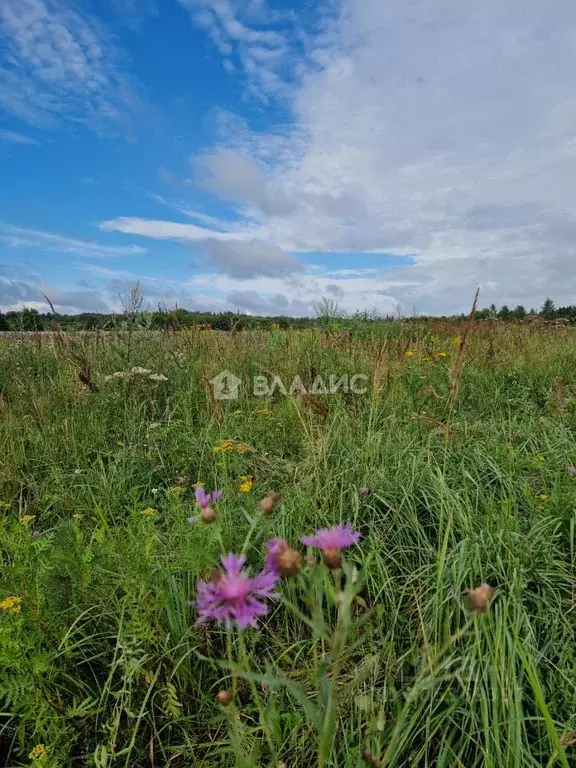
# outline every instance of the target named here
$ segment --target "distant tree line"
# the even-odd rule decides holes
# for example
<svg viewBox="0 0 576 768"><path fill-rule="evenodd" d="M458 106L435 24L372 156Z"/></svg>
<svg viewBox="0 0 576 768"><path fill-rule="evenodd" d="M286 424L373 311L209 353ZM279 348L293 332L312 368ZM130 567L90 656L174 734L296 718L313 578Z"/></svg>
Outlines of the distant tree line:
<svg viewBox="0 0 576 768"><path fill-rule="evenodd" d="M134 327L156 330L174 331L195 326L225 331L255 329L277 329L302 328L314 325L326 326L345 317L335 302L327 301L318 305L317 317L266 316L255 316L229 312L216 313L206 312L194 312L183 309L168 310L160 306L157 311L143 310L139 306L114 314L86 313L70 314L41 313L32 307L0 314L0 331L18 331L125 330ZM514 322L536 319L576 323L576 305L556 306L552 299L546 298L540 310L528 309L521 305L511 308L505 304L499 308L494 305L476 311L476 319L480 321L495 319ZM357 312L351 318L359 321L378 322L395 320L462 319L467 315L444 315L404 317L400 316L381 316L374 312Z"/></svg>

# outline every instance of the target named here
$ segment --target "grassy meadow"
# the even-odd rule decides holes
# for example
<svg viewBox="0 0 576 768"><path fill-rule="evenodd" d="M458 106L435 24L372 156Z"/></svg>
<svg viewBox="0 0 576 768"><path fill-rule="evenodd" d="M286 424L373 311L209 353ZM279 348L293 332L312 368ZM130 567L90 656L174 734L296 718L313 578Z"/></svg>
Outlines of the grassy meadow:
<svg viewBox="0 0 576 768"><path fill-rule="evenodd" d="M0 765L12 766L127 768L265 766L303 767L418 766L481 768L576 765L576 478L569 469L576 461L576 329L483 322L470 328L457 323L341 323L329 328L221 333L197 328L175 333L125 333L0 339L0 755ZM252 574L261 568L270 537L282 537L303 555L300 574L281 580L258 629L228 630L215 624L195 625L196 581L208 579L222 552L246 552ZM365 374L366 393L254 395L247 384L255 375L278 376L289 385L297 374L306 387L317 377ZM304 534L348 520L363 538L346 552L344 568L332 572L299 541ZM223 490L213 525L187 522L195 514L194 485ZM208 381L225 369L245 382L236 400L216 400ZM485 612L473 610L466 593L486 582L496 589ZM260 515L258 503L272 491L282 498L269 517ZM231 703L216 696L230 690Z"/></svg>

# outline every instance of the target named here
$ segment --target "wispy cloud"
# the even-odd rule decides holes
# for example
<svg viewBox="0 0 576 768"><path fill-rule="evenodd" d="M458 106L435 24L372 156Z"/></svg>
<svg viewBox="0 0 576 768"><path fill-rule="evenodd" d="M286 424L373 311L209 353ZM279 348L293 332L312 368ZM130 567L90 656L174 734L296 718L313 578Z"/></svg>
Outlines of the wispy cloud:
<svg viewBox="0 0 576 768"><path fill-rule="evenodd" d="M144 254L147 250L139 246L113 246L100 244L96 242L76 239L53 233L19 227L0 222L0 241L9 247L20 248L26 248L65 253L94 258L107 258Z"/></svg>
<svg viewBox="0 0 576 768"><path fill-rule="evenodd" d="M24 145L38 145L41 143L36 140L20 133L5 129L0 129L0 141L17 144Z"/></svg>
<svg viewBox="0 0 576 768"><path fill-rule="evenodd" d="M279 95L287 89L286 74L294 58L290 43L295 43L294 17L290 13L274 10L263 0L248 2L244 0L177 0L189 11L193 23L205 30L222 56L225 69L230 72L240 69L247 77L248 89L253 95L262 96Z"/></svg>
<svg viewBox="0 0 576 768"><path fill-rule="evenodd" d="M82 123L99 132L108 132L112 125L124 119L131 111L134 100L130 84L119 64L120 56L109 33L95 18L83 14L78 5L59 0L3 0L0 4L0 107L24 121L46 128L53 127L62 119Z"/></svg>

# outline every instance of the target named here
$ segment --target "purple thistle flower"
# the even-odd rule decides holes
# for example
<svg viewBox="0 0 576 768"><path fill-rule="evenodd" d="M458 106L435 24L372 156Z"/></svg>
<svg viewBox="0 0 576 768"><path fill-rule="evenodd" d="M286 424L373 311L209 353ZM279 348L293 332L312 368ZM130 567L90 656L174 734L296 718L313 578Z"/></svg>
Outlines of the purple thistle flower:
<svg viewBox="0 0 576 768"><path fill-rule="evenodd" d="M287 549L289 545L283 538L273 538L267 542L267 554L265 559L264 568L265 571L270 571L277 574L279 573L277 559L278 555Z"/></svg>
<svg viewBox="0 0 576 768"><path fill-rule="evenodd" d="M330 550L339 550L350 546L358 542L362 535L360 532L355 532L350 523L342 523L336 527L329 529L320 529L312 536L305 536L301 538L302 543L308 546L321 548L323 551Z"/></svg>
<svg viewBox="0 0 576 768"><path fill-rule="evenodd" d="M272 598L276 596L273 591L279 577L275 572L265 570L251 578L243 567L247 558L231 553L221 557L222 569L215 572L211 580L206 583L199 580L197 587L196 607L198 616L196 623L200 624L212 620L229 628L234 621L240 630L251 626L256 628L258 618L268 613L268 606L257 598Z"/></svg>
<svg viewBox="0 0 576 768"><path fill-rule="evenodd" d="M568 471L571 476L576 476L576 466L572 465L569 465L568 467Z"/></svg>
<svg viewBox="0 0 576 768"><path fill-rule="evenodd" d="M370 493L370 489L367 487L363 487L359 488L359 493L362 495L367 495Z"/></svg>
<svg viewBox="0 0 576 768"><path fill-rule="evenodd" d="M201 509L205 509L215 502L219 500L222 496L223 491L216 490L208 493L201 487L197 487L195 490L195 497L197 505Z"/></svg>

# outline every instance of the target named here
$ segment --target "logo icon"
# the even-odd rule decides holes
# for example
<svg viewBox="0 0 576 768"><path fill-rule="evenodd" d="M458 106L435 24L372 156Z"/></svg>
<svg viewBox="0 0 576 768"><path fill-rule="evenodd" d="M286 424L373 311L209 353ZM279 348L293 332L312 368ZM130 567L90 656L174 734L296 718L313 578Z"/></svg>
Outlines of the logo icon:
<svg viewBox="0 0 576 768"><path fill-rule="evenodd" d="M210 381L215 399L220 400L233 400L238 398L239 391L241 380L229 371L225 370L220 373Z"/></svg>

